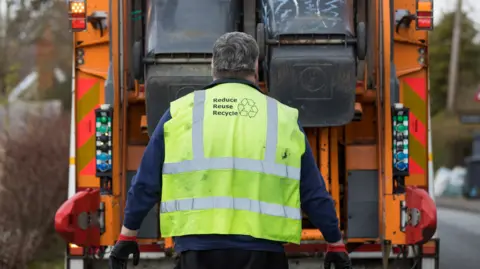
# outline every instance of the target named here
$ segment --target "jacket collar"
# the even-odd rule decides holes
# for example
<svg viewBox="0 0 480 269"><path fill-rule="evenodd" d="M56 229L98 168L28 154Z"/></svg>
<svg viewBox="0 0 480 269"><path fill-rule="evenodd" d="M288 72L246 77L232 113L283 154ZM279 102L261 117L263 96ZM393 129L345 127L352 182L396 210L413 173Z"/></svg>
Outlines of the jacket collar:
<svg viewBox="0 0 480 269"><path fill-rule="evenodd" d="M259 91L260 92L262 92L258 86L251 82L247 80L241 79L217 79L208 85L203 88L203 89L207 89L212 88L218 85L228 83L238 83L242 84L247 85Z"/></svg>

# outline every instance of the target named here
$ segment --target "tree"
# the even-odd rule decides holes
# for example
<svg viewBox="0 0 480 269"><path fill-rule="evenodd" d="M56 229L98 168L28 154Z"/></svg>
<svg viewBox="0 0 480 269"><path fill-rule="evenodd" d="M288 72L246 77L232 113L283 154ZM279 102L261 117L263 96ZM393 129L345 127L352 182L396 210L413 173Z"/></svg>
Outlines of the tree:
<svg viewBox="0 0 480 269"><path fill-rule="evenodd" d="M429 37L429 57L430 79L431 101L431 110L432 116L443 110L446 105L446 97L448 86L448 77L450 60L452 29L453 31L454 12L449 13L445 13L442 18ZM480 45L475 43L474 40L478 33L472 20L468 18L467 13L462 13L462 26L460 46L459 69L457 87L470 87L477 84L480 76L479 60L478 55L480 55Z"/></svg>
<svg viewBox="0 0 480 269"><path fill-rule="evenodd" d="M65 1L47 0L5 0L0 6L0 98L4 98L9 92L21 79L18 75L19 71L22 67L26 67L30 68L31 63L25 62L32 58L31 51L32 46L45 32L46 28L52 31L53 41L56 45L57 53L55 59L52 59L52 63L45 63L65 66L63 62L71 62L71 44L72 36L69 27Z"/></svg>
<svg viewBox="0 0 480 269"><path fill-rule="evenodd" d="M71 70L72 46L72 35L69 29L67 6L65 1L47 0L6 0L0 7L0 116L3 121L4 128L9 128L10 122L10 106L7 100L12 89L29 74L37 70L39 84L37 88L29 89L35 99L48 97L56 99L61 98L68 103L70 98L64 98L65 94L66 85L49 85L53 80L55 66L64 70ZM41 96L46 89L52 87L47 96Z"/></svg>

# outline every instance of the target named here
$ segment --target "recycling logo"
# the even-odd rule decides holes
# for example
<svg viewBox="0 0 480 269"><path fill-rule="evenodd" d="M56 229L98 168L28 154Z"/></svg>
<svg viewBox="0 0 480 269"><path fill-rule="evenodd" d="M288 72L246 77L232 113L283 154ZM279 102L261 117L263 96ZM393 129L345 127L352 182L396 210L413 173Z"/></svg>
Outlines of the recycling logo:
<svg viewBox="0 0 480 269"><path fill-rule="evenodd" d="M254 101L254 100L246 98L245 98L239 103L237 108L240 115L243 116L247 116L251 118L255 117L257 115L258 111L258 109Z"/></svg>

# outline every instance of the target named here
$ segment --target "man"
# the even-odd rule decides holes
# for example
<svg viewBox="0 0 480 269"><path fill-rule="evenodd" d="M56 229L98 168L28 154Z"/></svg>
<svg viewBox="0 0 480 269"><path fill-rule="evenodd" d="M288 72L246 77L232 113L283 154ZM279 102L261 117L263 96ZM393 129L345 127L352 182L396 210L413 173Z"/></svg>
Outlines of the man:
<svg viewBox="0 0 480 269"><path fill-rule="evenodd" d="M173 102L160 120L148 144L136 176L129 191L125 211L124 225L118 240L111 254L111 266L116 269L127 259L129 254L134 254L134 263L138 263L137 231L149 210L160 200L160 223L162 236L174 236L175 249L180 255L178 267L182 269L279 269L288 268L288 262L283 249L283 243L299 243L301 235L301 208L309 217L310 221L320 229L329 245L325 261L339 268L350 268L350 261L341 237L333 202L327 191L317 167L308 142L298 121L298 111L262 94L257 85L259 48L255 40L245 33L233 32L221 36L213 46L212 73L214 82L203 90L192 93Z"/></svg>

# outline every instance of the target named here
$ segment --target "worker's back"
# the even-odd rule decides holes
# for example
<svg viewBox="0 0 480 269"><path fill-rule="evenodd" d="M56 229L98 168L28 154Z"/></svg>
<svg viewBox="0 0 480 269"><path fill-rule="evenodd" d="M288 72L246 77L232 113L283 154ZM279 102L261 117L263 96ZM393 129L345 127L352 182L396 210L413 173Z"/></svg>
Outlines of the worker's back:
<svg viewBox="0 0 480 269"><path fill-rule="evenodd" d="M200 157L212 160L225 160L233 156L240 160L265 160L268 145L276 147L278 142L283 143L277 137L277 131L281 124L285 125L296 126L298 139L291 138L290 141L304 141L303 134L298 131L296 118L298 114L296 110L282 105L275 100L266 96L248 82L231 80L226 83L214 83L211 88L187 95L173 102L170 109L172 119L165 124L166 164L180 159L195 160L195 149L191 148L203 144L203 152ZM175 246L177 253L188 250L223 249L249 249L253 250L283 252L282 242L261 239L248 235L227 235L225 231L219 229L216 234L207 234L185 235L175 238ZM213 196L226 188L240 196L247 197L254 197L255 193L238 193L238 190L250 190L246 185L251 185L260 179L259 175L252 174L247 178L243 177L238 171L224 169L213 173L220 173L215 185L223 185L221 189L215 188ZM189 175L185 178L175 182L181 182L176 188L182 197L198 197L197 190L211 187L205 180L196 180L195 176ZM269 193L281 193L282 184L271 184ZM251 226L248 219L237 219L235 224L246 227ZM171 198L170 194L162 192L162 200L167 200ZM169 184L168 175L164 175L164 184ZM232 179L231 183L225 185L220 182L228 182L228 178ZM302 152L297 152L298 161ZM279 117L278 110L287 112L287 114L281 112ZM235 185L241 186L245 187L236 189ZM192 135L188 132L191 127ZM199 177L206 177L204 173ZM178 128L182 125L188 127ZM172 137L175 141L168 139Z"/></svg>
<svg viewBox="0 0 480 269"><path fill-rule="evenodd" d="M240 83L219 83L206 90L198 91L172 102L170 109L171 119L164 124L165 150L165 162L163 168L161 215L161 232L166 236L178 236L198 234L241 234L274 241L298 243L300 239L301 223L299 194L300 162L305 149L305 138L297 123L297 111L264 95L253 86ZM267 224L276 221L283 224L274 229ZM211 215L204 212L213 210Z"/></svg>

